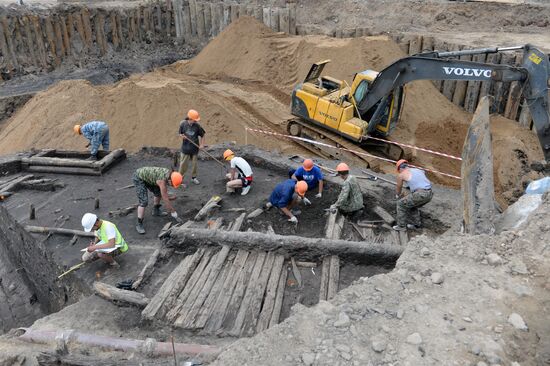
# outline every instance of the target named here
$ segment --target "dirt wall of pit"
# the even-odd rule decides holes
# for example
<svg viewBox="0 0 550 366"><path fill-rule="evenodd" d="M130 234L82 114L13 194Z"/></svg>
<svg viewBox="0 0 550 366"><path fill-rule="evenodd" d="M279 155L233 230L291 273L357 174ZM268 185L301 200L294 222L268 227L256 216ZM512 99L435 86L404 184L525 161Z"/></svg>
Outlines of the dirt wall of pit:
<svg viewBox="0 0 550 366"><path fill-rule="evenodd" d="M26 231L10 216L5 208L0 205L0 331L5 332L14 327L27 326L42 316L61 309L67 303L72 286L67 283L55 281L60 271L51 259L47 249Z"/></svg>

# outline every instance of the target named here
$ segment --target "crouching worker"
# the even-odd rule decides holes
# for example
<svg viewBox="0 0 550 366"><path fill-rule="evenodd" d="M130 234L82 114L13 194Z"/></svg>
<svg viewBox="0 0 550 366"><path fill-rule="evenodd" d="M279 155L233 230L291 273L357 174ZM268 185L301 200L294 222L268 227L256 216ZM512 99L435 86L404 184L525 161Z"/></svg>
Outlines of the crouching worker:
<svg viewBox="0 0 550 366"><path fill-rule="evenodd" d="M143 223L145 208L148 204L148 191L152 192L154 196L154 205L152 213L153 216L165 216L169 213L161 211L161 197L171 215L176 221L181 222L176 211L169 199L167 188L170 185L175 188L180 186L183 179L181 174L177 172L171 172L169 169L160 167L143 167L136 170L133 176L133 182L135 186L139 202L137 213L138 221L136 227L136 231L141 234L145 234Z"/></svg>
<svg viewBox="0 0 550 366"><path fill-rule="evenodd" d="M226 184L226 192L235 192L235 188L242 188L241 195L246 195L250 190L253 179L253 175L252 170L250 166L246 160L241 157L235 157L234 153L228 148L223 154L224 160L229 161L231 166L230 171L226 176L229 180Z"/></svg>
<svg viewBox="0 0 550 366"><path fill-rule="evenodd" d="M82 125L75 125L73 129L76 134L82 135L89 140L90 152L91 156L87 160L98 160L98 151L100 146L102 146L104 151L108 151L110 143L109 134L109 127L105 122L101 121L92 121Z"/></svg>
<svg viewBox="0 0 550 366"><path fill-rule="evenodd" d="M330 208L331 212L335 212L336 210L354 220L358 220L363 208L363 198L361 190L356 178L349 173L349 166L345 163L339 163L336 168L338 176L343 180L342 188L337 200Z"/></svg>
<svg viewBox="0 0 550 366"><path fill-rule="evenodd" d="M113 267L119 267L119 265L114 259L114 257L128 251L128 246L115 225L108 221L100 219L94 214L90 213L87 213L83 215L81 222L85 232L95 231L95 238L87 248L82 257L83 262L90 262L99 258Z"/></svg>
<svg viewBox="0 0 550 366"><path fill-rule="evenodd" d="M396 230L403 231L407 229L418 229L421 225L421 221L419 208L431 201L433 195L431 183L427 178L423 170L409 167L407 161L403 159L396 163L397 173L398 171L396 188L397 208L397 215L396 219L397 223L393 228ZM403 196L402 191L404 182L406 182L410 191L409 195Z"/></svg>
<svg viewBox="0 0 550 366"><path fill-rule="evenodd" d="M291 177L293 179L300 181L302 180L306 182L308 186L308 191L312 191L316 189L318 193L314 196L317 198L321 198L323 189L323 175L319 167L314 165L313 160L309 159L305 159L302 166L292 172ZM304 203L307 205L312 204L308 199L304 197Z"/></svg>
<svg viewBox="0 0 550 366"><path fill-rule="evenodd" d="M307 183L304 181L299 181L297 182L293 179L287 179L287 180L277 185L270 196L269 201L266 205L267 210L273 206L278 207L288 218L289 222L297 224L298 221L295 215L297 213L292 211L292 208L301 202L307 190Z"/></svg>

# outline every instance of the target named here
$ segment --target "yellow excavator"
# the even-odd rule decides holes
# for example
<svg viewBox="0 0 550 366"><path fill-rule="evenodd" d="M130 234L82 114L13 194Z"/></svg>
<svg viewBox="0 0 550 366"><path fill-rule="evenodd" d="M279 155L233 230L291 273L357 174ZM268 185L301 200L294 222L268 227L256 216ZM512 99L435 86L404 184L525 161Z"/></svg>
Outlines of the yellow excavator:
<svg viewBox="0 0 550 366"><path fill-rule="evenodd" d="M358 146L370 152L381 154L396 160L402 158L403 150L395 145L384 142L398 123L404 102L404 85L415 80L432 80L517 81L523 83L522 89L529 107L545 157L550 160L550 117L548 91L550 72L549 56L531 45L511 47L497 47L447 52L434 51L401 58L379 72L370 70L357 73L350 86L345 81L322 75L323 70L330 59L313 64L303 82L297 85L293 90L291 104L291 114L296 117L287 121L287 130L290 135L323 142L323 144L311 144L302 140L296 140L299 144L326 158L341 159L342 150L326 147L328 145L356 150ZM470 61L460 60L459 56L517 51L523 50L523 60L521 65L490 64ZM356 154L360 158L368 162L372 160Z"/></svg>

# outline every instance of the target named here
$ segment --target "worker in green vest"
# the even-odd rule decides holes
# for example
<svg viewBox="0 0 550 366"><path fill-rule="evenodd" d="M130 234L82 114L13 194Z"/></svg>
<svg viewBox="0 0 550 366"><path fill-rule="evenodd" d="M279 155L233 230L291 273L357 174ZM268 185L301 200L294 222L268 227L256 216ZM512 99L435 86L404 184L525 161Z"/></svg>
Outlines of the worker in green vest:
<svg viewBox="0 0 550 366"><path fill-rule="evenodd" d="M82 257L82 261L89 262L100 258L105 262L114 267L119 267L119 265L114 259L114 257L128 251L128 246L116 226L112 223L98 218L97 215L90 213L85 213L82 218L82 225L85 231L90 233L93 229L95 233L95 238L86 249Z"/></svg>

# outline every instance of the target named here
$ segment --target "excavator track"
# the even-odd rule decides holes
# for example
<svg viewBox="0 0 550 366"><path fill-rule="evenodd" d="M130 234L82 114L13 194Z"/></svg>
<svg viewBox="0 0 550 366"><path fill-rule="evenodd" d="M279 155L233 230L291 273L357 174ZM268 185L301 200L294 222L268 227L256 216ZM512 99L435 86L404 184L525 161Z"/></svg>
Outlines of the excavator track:
<svg viewBox="0 0 550 366"><path fill-rule="evenodd" d="M337 147L357 151L364 150L369 153L375 155L379 155L390 159L397 160L403 155L403 150L394 145L381 143L376 143L363 146L354 143L345 139L339 135L330 131L314 126L304 120L297 118L286 120L287 124L287 131L291 136L301 137ZM310 151L326 159L346 160L352 157L366 163L368 168L375 169L379 168L380 160L356 153L331 148L298 140L292 140L296 143ZM387 153L383 151L387 149Z"/></svg>

